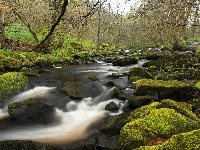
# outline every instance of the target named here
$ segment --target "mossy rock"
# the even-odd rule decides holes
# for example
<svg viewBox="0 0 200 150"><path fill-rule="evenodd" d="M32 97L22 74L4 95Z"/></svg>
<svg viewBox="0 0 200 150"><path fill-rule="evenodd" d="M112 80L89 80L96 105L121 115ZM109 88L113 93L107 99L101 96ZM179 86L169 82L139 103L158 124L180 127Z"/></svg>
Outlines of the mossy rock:
<svg viewBox="0 0 200 150"><path fill-rule="evenodd" d="M157 100L157 97L153 96L149 96L148 95L144 96L131 96L127 98L129 99L127 99L129 107L134 108L132 109L138 108L142 106L146 105L152 102Z"/></svg>
<svg viewBox="0 0 200 150"><path fill-rule="evenodd" d="M33 141L23 140L16 140L10 141L12 140L8 140L6 141L0 141L0 149L5 150L44 150L42 149L47 150L94 150L96 146L94 142L90 140L81 141L77 143L72 145L73 146L58 147L60 146L53 146L46 144L41 143Z"/></svg>
<svg viewBox="0 0 200 150"><path fill-rule="evenodd" d="M70 98L77 100L79 100L83 98L92 97L94 97L95 96L94 89L93 87L87 84L82 83L78 82L67 82L60 87L62 88L59 88L59 91L70 96Z"/></svg>
<svg viewBox="0 0 200 150"><path fill-rule="evenodd" d="M127 99L127 95L123 92L122 88L118 87L115 87L114 89L114 93L113 97L114 97L121 100L126 100Z"/></svg>
<svg viewBox="0 0 200 150"><path fill-rule="evenodd" d="M0 75L0 95L5 95L10 93L8 92L11 92L22 89L22 87L28 84L28 78L23 74L25 73L19 72L10 72Z"/></svg>
<svg viewBox="0 0 200 150"><path fill-rule="evenodd" d="M115 86L116 85L114 81L113 80L109 80L106 84L108 86Z"/></svg>
<svg viewBox="0 0 200 150"><path fill-rule="evenodd" d="M10 116L11 119L21 119L36 115L45 111L46 111L53 107L52 106L45 103L47 102L43 99L37 98L31 98L31 99L23 101L17 102L15 102L8 104L8 112Z"/></svg>
<svg viewBox="0 0 200 150"><path fill-rule="evenodd" d="M145 78L152 79L152 76L150 72L146 69L141 68L137 67L134 67L130 69L128 73L128 78L130 81L131 77L137 77L140 78L138 77Z"/></svg>
<svg viewBox="0 0 200 150"><path fill-rule="evenodd" d="M88 78L93 81L96 81L97 80L97 76L95 75L90 75Z"/></svg>
<svg viewBox="0 0 200 150"><path fill-rule="evenodd" d="M194 130L189 132L183 133L178 134L173 136L168 140L163 143L157 145L151 146L142 146L138 148L134 149L137 150L199 150L200 148L200 129L196 130Z"/></svg>
<svg viewBox="0 0 200 150"><path fill-rule="evenodd" d="M21 149L26 150L37 150L41 149L50 150L56 150L56 148L48 145L37 142L31 141L20 140L16 140L10 141L12 140L8 140L6 141L0 141L0 149L5 150L23 150Z"/></svg>
<svg viewBox="0 0 200 150"><path fill-rule="evenodd" d="M143 79L139 79L141 80L137 80L135 84L135 94L141 96L147 95L154 96L158 96L159 99L170 98L179 98L182 96L186 96L186 94L190 92L192 88L189 84L176 80L171 80L167 81L161 80Z"/></svg>
<svg viewBox="0 0 200 150"><path fill-rule="evenodd" d="M3 60L2 61L4 65L4 68L7 70L15 71L19 70L22 64L22 61L14 58L8 57L7 57Z"/></svg>
<svg viewBox="0 0 200 150"><path fill-rule="evenodd" d="M106 78L118 78L123 77L125 76L119 73L112 73L112 74L107 76Z"/></svg>
<svg viewBox="0 0 200 150"><path fill-rule="evenodd" d="M137 80L144 79L144 77L134 76L130 76L130 78L128 78L128 81L131 82L136 82Z"/></svg>
<svg viewBox="0 0 200 150"><path fill-rule="evenodd" d="M41 69L37 72L40 74L46 73L50 73L51 71L47 69Z"/></svg>
<svg viewBox="0 0 200 150"><path fill-rule="evenodd" d="M112 62L113 66L124 66L132 64L136 64L138 62L138 58L137 58L133 56L126 56L123 58L114 58Z"/></svg>
<svg viewBox="0 0 200 150"><path fill-rule="evenodd" d="M199 91L200 89L200 82L197 82L195 86Z"/></svg>
<svg viewBox="0 0 200 150"><path fill-rule="evenodd" d="M173 100L168 99L165 99L161 100L157 108L168 108L176 110L177 112L189 118L190 119L194 120L199 122L200 120L192 111L192 107L191 104L184 102L177 102Z"/></svg>
<svg viewBox="0 0 200 150"><path fill-rule="evenodd" d="M182 115L173 109L165 108L160 108L162 109L157 109L153 110L146 116L142 118L136 119L133 120L125 125L122 129L120 133L120 146L122 150L131 149L133 149L143 145L147 144L147 142L154 139L158 137L166 139L171 137L172 136L180 133L189 131L194 130L194 127L191 128L191 124L189 120L188 122L187 117L186 117ZM196 126L197 130L198 126Z"/></svg>

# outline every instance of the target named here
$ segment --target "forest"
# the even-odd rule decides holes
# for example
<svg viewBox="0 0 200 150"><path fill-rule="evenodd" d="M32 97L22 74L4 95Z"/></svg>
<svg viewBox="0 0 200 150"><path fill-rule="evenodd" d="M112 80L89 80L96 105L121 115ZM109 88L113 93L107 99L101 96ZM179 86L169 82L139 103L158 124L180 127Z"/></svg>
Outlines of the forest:
<svg viewBox="0 0 200 150"><path fill-rule="evenodd" d="M200 0L101 0L0 0L0 149L11 150L23 149L72 150L178 150L200 150Z"/></svg>

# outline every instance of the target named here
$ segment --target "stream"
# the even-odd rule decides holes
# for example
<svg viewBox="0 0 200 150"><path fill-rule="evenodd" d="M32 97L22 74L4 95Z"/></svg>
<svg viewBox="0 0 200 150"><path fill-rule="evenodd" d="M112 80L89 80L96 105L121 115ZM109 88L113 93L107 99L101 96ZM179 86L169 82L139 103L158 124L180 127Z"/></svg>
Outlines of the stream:
<svg viewBox="0 0 200 150"><path fill-rule="evenodd" d="M129 71L130 68L135 67L141 67L145 60L139 60L138 64L131 65L122 67L114 66L110 63L106 63L102 61L97 61L97 63L92 64L88 64L58 67L56 68L48 68L52 72L43 74L39 78L29 77L31 88L9 99L0 110L0 141L7 140L31 140L49 144L52 145L65 145L79 140L86 139L91 136L98 133L97 124L102 123L106 117L123 113L122 109L126 102L113 98L113 87L106 86L106 84L110 79L105 77L108 75L114 73L123 73ZM41 114L24 119L18 120L12 120L8 119L8 112L7 105L12 102L22 101L35 97L39 97L45 99L50 104L54 106L53 110L47 111ZM81 101L73 100L68 96L58 91L57 88L66 82L78 82L85 83L93 87L94 93L92 97L83 98ZM128 87L130 86L127 77L112 79L118 86L126 87L126 93L133 93L134 91ZM105 110L105 106L112 101L117 104L120 108L118 112L114 113ZM96 74L98 81L92 81L87 77L92 74Z"/></svg>

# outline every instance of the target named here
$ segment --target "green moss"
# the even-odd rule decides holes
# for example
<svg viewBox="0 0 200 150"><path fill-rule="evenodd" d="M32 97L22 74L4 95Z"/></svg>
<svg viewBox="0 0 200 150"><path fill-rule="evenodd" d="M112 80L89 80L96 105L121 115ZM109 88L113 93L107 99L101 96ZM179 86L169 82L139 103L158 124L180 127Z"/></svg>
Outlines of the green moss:
<svg viewBox="0 0 200 150"><path fill-rule="evenodd" d="M107 82L106 85L111 86L115 86L116 85L114 81L112 80L111 80Z"/></svg>
<svg viewBox="0 0 200 150"><path fill-rule="evenodd" d="M199 91L200 89L200 82L197 82L195 86Z"/></svg>
<svg viewBox="0 0 200 150"><path fill-rule="evenodd" d="M137 80L135 85L136 95L147 95L156 96L156 95L161 99L166 98L170 98L174 96L174 95L179 96L176 94L184 94L188 93L191 89L191 86L188 84L187 83L175 80L171 80L167 81L160 80L144 79L139 79L141 80Z"/></svg>
<svg viewBox="0 0 200 150"><path fill-rule="evenodd" d="M196 121L200 121L198 117L192 112L192 106L189 104L185 102L177 102L173 100L167 99L163 100L161 100L159 105L158 108L168 108L176 110L177 112L191 119Z"/></svg>
<svg viewBox="0 0 200 150"><path fill-rule="evenodd" d="M152 79L152 75L148 72L148 70L141 68L134 67L130 69L128 75L129 80L130 78L135 76L138 77L147 78Z"/></svg>
<svg viewBox="0 0 200 150"><path fill-rule="evenodd" d="M95 75L90 75L88 78L93 81L96 81L97 80L97 76Z"/></svg>
<svg viewBox="0 0 200 150"><path fill-rule="evenodd" d="M156 100L158 98L151 96L146 96L148 95L144 96L131 96L127 99L128 103L131 108L137 108L142 106L145 105L149 104L151 102Z"/></svg>
<svg viewBox="0 0 200 150"><path fill-rule="evenodd" d="M148 115L143 118L141 118L133 120L125 125L122 129L120 133L120 146L122 150L125 149L132 149L146 144L148 141L157 137L165 138L169 138L173 135L183 132L188 131L188 124L190 124L191 123L187 121L187 118L179 113L172 109L164 108L160 108L162 109L156 109L151 111Z"/></svg>
<svg viewBox="0 0 200 150"><path fill-rule="evenodd" d="M171 137L170 139L163 143L158 145L153 146L149 146L141 147L134 150L196 150L200 149L200 130L195 130L185 133L178 134Z"/></svg>
<svg viewBox="0 0 200 150"><path fill-rule="evenodd" d="M8 72L10 73L6 73L2 75L0 75L0 95L5 95L9 93L10 92L17 90L19 90L28 83L28 78L23 74L25 73L19 72Z"/></svg>

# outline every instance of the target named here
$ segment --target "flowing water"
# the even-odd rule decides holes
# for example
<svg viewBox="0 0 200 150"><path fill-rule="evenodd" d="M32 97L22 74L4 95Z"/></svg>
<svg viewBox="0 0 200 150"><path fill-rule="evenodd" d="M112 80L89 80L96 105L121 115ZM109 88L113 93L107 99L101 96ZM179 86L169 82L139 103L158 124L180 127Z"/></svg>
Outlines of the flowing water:
<svg viewBox="0 0 200 150"><path fill-rule="evenodd" d="M96 124L105 120L106 117L123 113L122 108L127 103L116 99L112 99L113 93L113 87L108 87L104 84L109 80L106 76L115 72L120 73L126 72L132 67L140 67L144 61L142 60L137 64L124 67L114 66L112 64L101 62L94 64L89 65L65 66L61 68L51 68L51 73L45 74L38 78L30 78L30 83L33 88L23 92L11 98L4 105L0 110L0 140L32 140L50 144L55 145L64 145L68 143L74 142L78 140L84 139L97 132L96 129ZM9 103L21 101L29 99L34 97L38 97L46 99L48 103L54 106L53 111L52 109L44 113L29 118L18 120L13 121L8 119L8 111L7 107ZM67 82L73 82L71 81L85 83L92 86L94 90L94 96L92 97L83 98L81 101L76 101L71 99L67 95L60 93L57 89L62 83ZM119 112L113 113L109 112L105 110L105 106L112 101L117 104L120 108ZM128 86L127 77L123 78L117 79L114 80L117 85L124 86ZM98 81L92 81L88 79L88 75L94 74L98 77Z"/></svg>

